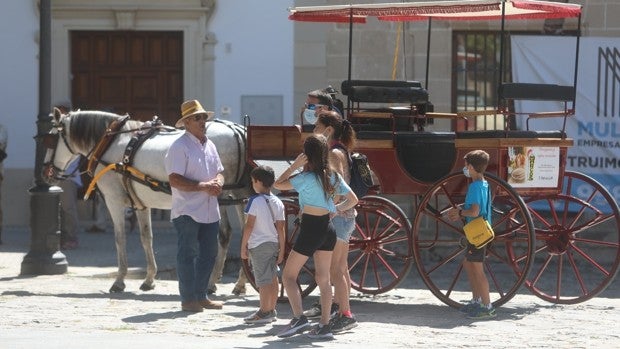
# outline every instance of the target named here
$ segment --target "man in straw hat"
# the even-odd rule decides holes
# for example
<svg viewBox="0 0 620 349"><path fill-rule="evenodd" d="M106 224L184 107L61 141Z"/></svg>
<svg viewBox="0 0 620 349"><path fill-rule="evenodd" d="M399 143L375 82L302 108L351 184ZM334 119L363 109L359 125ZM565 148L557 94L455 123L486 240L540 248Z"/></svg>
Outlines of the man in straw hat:
<svg viewBox="0 0 620 349"><path fill-rule="evenodd" d="M221 193L224 180L222 173L224 169L215 146L206 136L206 122L212 118L215 113L205 110L197 100L188 100L181 105L181 117L174 126L185 128L185 133L172 144L165 158L165 165L172 191L172 202L171 219L178 233L177 270L180 294L182 302L182 311L200 312L204 309L222 309L222 303L210 300L207 295L208 282L214 266L218 250L218 237L220 214L217 196Z"/></svg>

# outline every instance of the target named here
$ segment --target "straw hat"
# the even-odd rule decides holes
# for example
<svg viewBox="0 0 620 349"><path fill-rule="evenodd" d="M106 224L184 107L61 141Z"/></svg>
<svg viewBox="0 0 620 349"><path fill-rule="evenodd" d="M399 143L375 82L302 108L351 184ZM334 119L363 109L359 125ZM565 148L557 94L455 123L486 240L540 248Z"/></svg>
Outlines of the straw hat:
<svg viewBox="0 0 620 349"><path fill-rule="evenodd" d="M207 114L207 121L211 120L214 115L214 111L205 111L200 103L196 100L190 100L184 102L181 106L181 118L176 122L175 127L179 128L183 126L183 121L187 118L200 114Z"/></svg>

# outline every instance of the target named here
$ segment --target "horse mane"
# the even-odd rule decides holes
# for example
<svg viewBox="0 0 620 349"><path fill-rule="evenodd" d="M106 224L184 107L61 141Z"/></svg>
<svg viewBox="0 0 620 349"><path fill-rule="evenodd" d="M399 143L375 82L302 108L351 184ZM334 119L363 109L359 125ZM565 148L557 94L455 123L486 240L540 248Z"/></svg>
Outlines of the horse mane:
<svg viewBox="0 0 620 349"><path fill-rule="evenodd" d="M84 149L92 148L103 136L108 128L110 123L123 117L114 113L99 111L73 111L68 114L69 122L69 132L73 143L78 147ZM133 121L129 120L124 128L138 128L143 123L139 121Z"/></svg>

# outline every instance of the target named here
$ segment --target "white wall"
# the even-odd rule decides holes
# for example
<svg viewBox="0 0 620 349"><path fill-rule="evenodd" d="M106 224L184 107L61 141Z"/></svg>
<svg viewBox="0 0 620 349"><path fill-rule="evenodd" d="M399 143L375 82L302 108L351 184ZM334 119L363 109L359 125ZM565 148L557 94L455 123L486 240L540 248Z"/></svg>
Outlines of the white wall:
<svg viewBox="0 0 620 349"><path fill-rule="evenodd" d="M250 1L238 0L216 1L215 11L211 19L208 31L213 33L217 42L215 46L215 106L207 106L216 112L217 117L237 122L242 122L241 107L241 95L283 95L283 115L278 115L286 126L293 123L293 54L294 50L293 35L293 22L288 19L288 8L293 6L293 0ZM222 115L222 109L228 107L230 111L230 115Z"/></svg>
<svg viewBox="0 0 620 349"><path fill-rule="evenodd" d="M38 43L34 40L38 40L39 19L33 1L15 0L3 0L0 15L0 46L2 50L0 62L0 102L2 108L0 112L0 121L8 130L9 138L7 151L8 156L4 164L5 169L10 168L34 168L35 149L36 121L38 110Z"/></svg>

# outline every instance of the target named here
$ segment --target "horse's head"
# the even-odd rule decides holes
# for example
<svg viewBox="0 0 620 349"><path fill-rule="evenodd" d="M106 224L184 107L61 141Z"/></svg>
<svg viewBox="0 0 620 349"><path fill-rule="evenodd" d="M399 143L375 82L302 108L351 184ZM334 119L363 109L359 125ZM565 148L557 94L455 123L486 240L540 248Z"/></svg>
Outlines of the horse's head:
<svg viewBox="0 0 620 349"><path fill-rule="evenodd" d="M64 172L71 162L80 155L71 146L69 142L70 140L68 133L71 120L71 114L63 114L58 108L54 108L53 117L53 126L49 133L41 137L41 142L47 150L45 155L43 167L43 178L46 183L53 185L59 181L67 178L72 174Z"/></svg>

